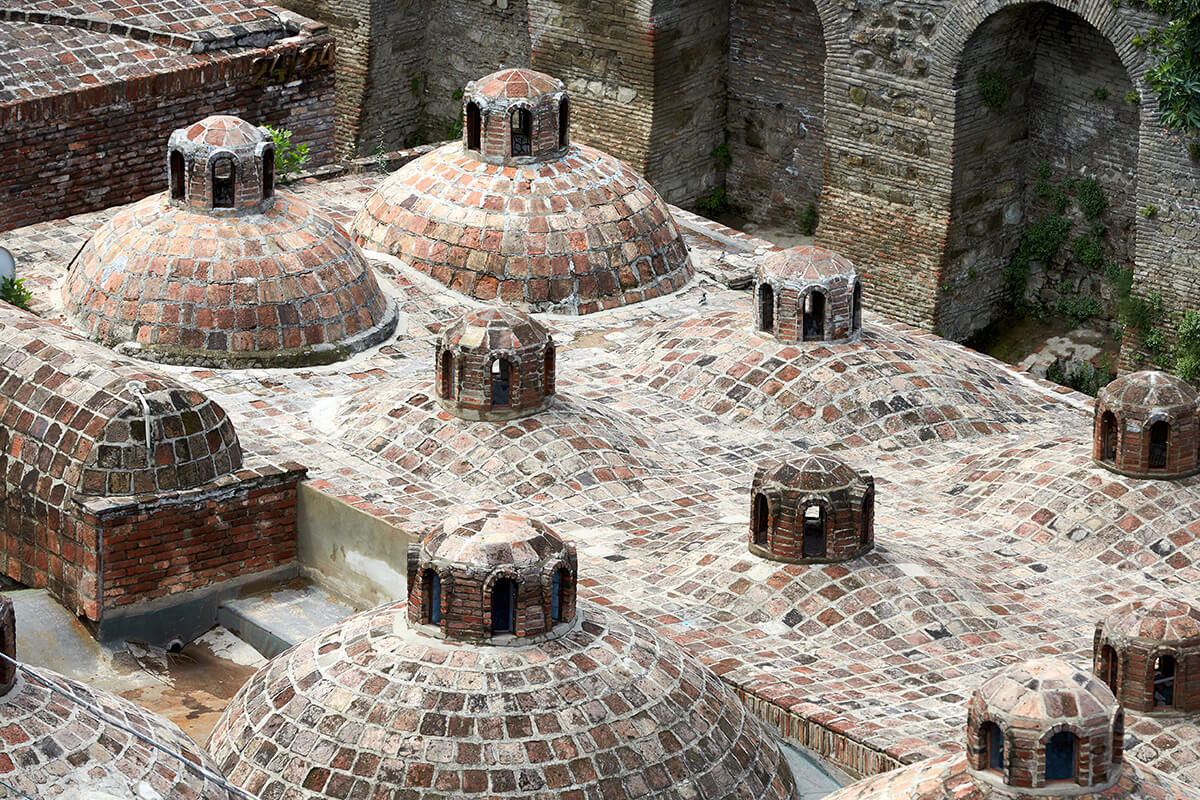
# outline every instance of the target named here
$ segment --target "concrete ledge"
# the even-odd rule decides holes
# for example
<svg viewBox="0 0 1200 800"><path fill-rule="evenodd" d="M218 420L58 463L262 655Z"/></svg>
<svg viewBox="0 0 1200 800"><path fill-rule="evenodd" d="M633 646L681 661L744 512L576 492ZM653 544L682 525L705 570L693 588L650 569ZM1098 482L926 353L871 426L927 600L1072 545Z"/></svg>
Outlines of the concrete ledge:
<svg viewBox="0 0 1200 800"><path fill-rule="evenodd" d="M291 563L258 573L234 578L199 589L170 595L105 611L99 623L86 623L98 640L105 641L127 639L139 639L158 646L164 646L176 639L186 643L196 638L217 624L219 606L226 600L292 580L300 574L298 564Z"/></svg>
<svg viewBox="0 0 1200 800"><path fill-rule="evenodd" d="M350 505L338 498L313 487L310 483L301 483L298 488L297 529L297 556L304 574L312 581L356 606L367 608L407 598L407 550L410 541L417 541L417 534L397 527Z"/></svg>

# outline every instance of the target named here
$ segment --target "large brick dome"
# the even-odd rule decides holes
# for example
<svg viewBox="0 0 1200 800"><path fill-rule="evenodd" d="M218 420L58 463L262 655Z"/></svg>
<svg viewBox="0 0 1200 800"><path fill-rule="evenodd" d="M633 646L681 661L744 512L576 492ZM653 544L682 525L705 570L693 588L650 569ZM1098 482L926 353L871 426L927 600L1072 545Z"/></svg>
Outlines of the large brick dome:
<svg viewBox="0 0 1200 800"><path fill-rule="evenodd" d="M410 602L386 605L335 624L271 661L238 692L214 729L208 748L227 777L261 797L369 797L385 791L411 799L470 796L595 800L691 797L700 800L783 800L796 797L791 773L772 736L713 672L664 637L599 605L575 599L573 589L554 603L542 601L561 575L574 583L575 552L544 525L490 507L454 515L409 551ZM497 598L508 604L503 626L496 623Z"/></svg>
<svg viewBox="0 0 1200 800"><path fill-rule="evenodd" d="M583 314L653 298L679 289L693 277L686 247L665 203L651 186L623 162L591 148L570 143L567 131L567 97L558 80L526 70L508 70L470 84L464 100L466 127L463 141L449 144L411 162L389 177L369 199L353 221L354 240L365 248L390 254L458 291L481 300L511 303L533 310Z"/></svg>
<svg viewBox="0 0 1200 800"><path fill-rule="evenodd" d="M37 679L18 672L7 660L0 665L0 752L0 775L8 786L27 797L50 798L86 798L90 800L151 800L164 797L173 800L232 800L235 796L179 760L147 746L121 727L133 729L181 755L214 775L218 772L208 756L174 724L120 696L85 685L43 668L36 669ZM15 619L11 599L0 598L0 652L15 659ZM81 705L64 699L69 695L102 710L111 721L99 720Z"/></svg>
<svg viewBox="0 0 1200 800"><path fill-rule="evenodd" d="M365 260L342 227L303 200L274 190L272 146L264 131L234 117L217 116L175 132L169 141L169 190L123 209L97 230L72 263L63 291L68 317L87 335L109 343L123 352L156 361L223 367L288 366L331 362L383 339L395 328L395 305L384 296Z"/></svg>

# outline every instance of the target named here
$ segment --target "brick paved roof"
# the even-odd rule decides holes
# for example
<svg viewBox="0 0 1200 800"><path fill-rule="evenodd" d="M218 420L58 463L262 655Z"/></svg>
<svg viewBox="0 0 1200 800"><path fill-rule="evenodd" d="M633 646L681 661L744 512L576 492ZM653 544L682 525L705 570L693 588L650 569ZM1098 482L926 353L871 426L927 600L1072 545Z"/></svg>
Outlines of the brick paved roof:
<svg viewBox="0 0 1200 800"><path fill-rule="evenodd" d="M557 557L564 557L566 550L563 541L540 521L517 514L506 513L493 506L452 514L425 537L421 546L429 559L440 562L468 564L481 569L499 565L511 566L518 569L546 562Z"/></svg>
<svg viewBox="0 0 1200 800"><path fill-rule="evenodd" d="M565 85L559 80L549 75L529 69L517 68L513 69L503 69L468 84L466 92L497 98L531 98L538 95L565 91Z"/></svg>
<svg viewBox="0 0 1200 800"><path fill-rule="evenodd" d="M1155 370L1145 370L1119 377L1101 389L1098 398L1099 404L1111 406L1172 409L1195 410L1198 400L1197 392L1186 382L1171 374Z"/></svg>
<svg viewBox="0 0 1200 800"><path fill-rule="evenodd" d="M432 638L409 630L404 602L357 615L310 638L270 662L243 686L215 727L208 748L230 779L262 796L367 797L374 786L387 785L414 799L472 795L500 798L616 800L679 797L684 790L699 800L796 798L789 769L768 731L715 675L670 641L593 603L580 603L576 630L550 641L524 646L476 646Z"/></svg>
<svg viewBox="0 0 1200 800"><path fill-rule="evenodd" d="M846 487L862 480L857 472L843 461L831 455L812 453L786 460L764 470L761 479L763 483L785 488L808 490L828 490Z"/></svg>
<svg viewBox="0 0 1200 800"><path fill-rule="evenodd" d="M441 336L443 343L454 346L492 351L501 350L515 350L533 345L542 345L549 341L549 332L541 322L518 310L503 307L471 310L445 329Z"/></svg>
<svg viewBox="0 0 1200 800"><path fill-rule="evenodd" d="M815 246L797 246L768 255L763 261L760 271L760 275L774 277L786 281L815 281L838 275L856 275L856 269L848 259L834 252Z"/></svg>
<svg viewBox="0 0 1200 800"><path fill-rule="evenodd" d="M984 782L970 775L966 755L959 753L926 760L854 783L826 796L825 800L979 800L1035 796L1017 789ZM1094 791L1085 790L1071 795L1075 800L1194 800L1200 797L1200 791L1174 778L1127 760L1115 785Z"/></svg>
<svg viewBox="0 0 1200 800"><path fill-rule="evenodd" d="M456 290L480 300L505 302L530 309L583 314L654 298L681 288L693 277L685 245L665 203L648 183L617 159L585 146L572 146L562 156L536 164L508 166L487 163L453 142L408 164L387 179L354 218L354 240L366 248L390 254Z"/></svg>
<svg viewBox="0 0 1200 800"><path fill-rule="evenodd" d="M1122 605L1113 611L1102 623L1106 636L1175 643L1200 639L1200 610L1186 603L1170 598L1158 598L1153 600L1136 601Z"/></svg>

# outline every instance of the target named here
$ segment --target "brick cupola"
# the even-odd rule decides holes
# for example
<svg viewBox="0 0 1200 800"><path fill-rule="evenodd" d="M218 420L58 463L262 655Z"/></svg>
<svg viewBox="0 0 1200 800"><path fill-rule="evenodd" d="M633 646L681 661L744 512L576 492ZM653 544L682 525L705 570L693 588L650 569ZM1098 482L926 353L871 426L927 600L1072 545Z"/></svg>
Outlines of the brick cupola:
<svg viewBox="0 0 1200 800"><path fill-rule="evenodd" d="M172 133L168 141L167 160L169 195L173 203L222 215L229 215L262 211L274 198L274 166L275 150L272 138L265 128L255 126L239 118L226 115L214 115Z"/></svg>
<svg viewBox="0 0 1200 800"><path fill-rule="evenodd" d="M461 641L486 642L523 641L569 630L575 617L577 560L574 544L566 543L541 522L488 507L454 514L427 534L422 543L410 545L408 559L408 620L421 633Z"/></svg>
<svg viewBox="0 0 1200 800"><path fill-rule="evenodd" d="M656 298L683 288L694 276L687 247L665 201L632 167L609 155L569 139L570 104L561 80L526 69L506 69L468 84L464 93L464 136L410 162L384 180L353 219L353 234L359 246L390 255L457 291L484 302L498 301L533 311L586 314Z"/></svg>
<svg viewBox="0 0 1200 800"><path fill-rule="evenodd" d="M1199 442L1197 427L1198 395L1190 385L1175 376L1159 371L1140 371L1117 378L1099 391L1094 405L1093 458L1098 464L1114 472L1135 477L1154 478L1180 478L1200 471Z"/></svg>
<svg viewBox="0 0 1200 800"><path fill-rule="evenodd" d="M770 559L795 563L846 561L868 553L874 545L874 481L870 475L856 470L832 455L811 454L761 467L756 471L751 488L751 516L749 544L752 553Z"/></svg>
<svg viewBox="0 0 1200 800"><path fill-rule="evenodd" d="M1106 683L1123 705L1131 711L1156 714L1200 711L1200 611L1184 602L1164 598L1154 600L1136 601L1120 606L1097 624L1094 641L1094 672Z"/></svg>
<svg viewBox="0 0 1200 800"><path fill-rule="evenodd" d="M226 368L303 366L333 362L382 341L396 328L397 305L384 295L369 265L339 223L290 193L274 191L274 146L267 131L232 116L213 116L172 133L167 145L168 189L122 209L97 229L69 266L62 297L69 320L86 335L131 356L175 364Z"/></svg>
<svg viewBox="0 0 1200 800"><path fill-rule="evenodd" d="M771 254L763 261L756 274L754 299L756 329L762 334L787 343L846 340L857 335L861 328L862 308L862 284L854 266L849 260L834 252L816 246L799 246Z"/></svg>
<svg viewBox="0 0 1200 800"><path fill-rule="evenodd" d="M463 100L464 125L463 147L478 153L480 158L492 163L517 164L549 159L562 154L570 146L569 129L570 103L564 83L554 77L528 69L504 69L467 84Z"/></svg>
<svg viewBox="0 0 1200 800"><path fill-rule="evenodd" d="M555 345L547 328L526 313L511 308L487 308L468 312L443 331L436 346L437 397L444 408L457 416L468 419L503 420L526 416L545 409L555 393Z"/></svg>
<svg viewBox="0 0 1200 800"><path fill-rule="evenodd" d="M998 787L1015 787L1022 794L1050 794L1059 795L1091 793L1114 782L1120 774L1123 757L1124 726L1123 711L1104 682L1090 672L1056 658L1042 658L1006 667L979 686L969 699L966 732L968 769L976 779Z"/></svg>

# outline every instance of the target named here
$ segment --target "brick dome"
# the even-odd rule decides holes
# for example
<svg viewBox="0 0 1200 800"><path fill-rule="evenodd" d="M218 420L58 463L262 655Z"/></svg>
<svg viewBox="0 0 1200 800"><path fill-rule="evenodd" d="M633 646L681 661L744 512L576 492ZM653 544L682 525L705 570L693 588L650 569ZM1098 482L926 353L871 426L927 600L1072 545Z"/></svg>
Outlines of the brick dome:
<svg viewBox="0 0 1200 800"><path fill-rule="evenodd" d="M1037 790L1051 784L1059 793L1096 789L1113 780L1121 770L1124 731L1123 714L1110 689L1093 673L1056 658L1040 658L1004 668L977 688L968 702L967 745L968 761L980 777L1008 786Z"/></svg>
<svg viewBox="0 0 1200 800"><path fill-rule="evenodd" d="M1179 600L1161 598L1128 603L1118 607L1097 624L1094 645L1094 671L1110 688L1125 708L1142 713L1174 713L1200 710L1200 610Z"/></svg>
<svg viewBox="0 0 1200 800"><path fill-rule="evenodd" d="M357 244L394 256L460 292L484 301L501 301L533 310L583 314L654 298L681 288L693 275L686 247L665 203L653 188L627 165L592 148L569 143L567 98L558 80L525 70L505 70L469 85L464 100L464 139L414 160L386 179L356 216L352 228Z"/></svg>
<svg viewBox="0 0 1200 800"><path fill-rule="evenodd" d="M666 638L599 605L581 601L562 635L477 644L429 635L430 624L411 624L405 602L388 605L346 619L272 660L241 688L215 727L208 748L229 779L262 797L368 797L383 789L411 799L470 796L605 800L694 797L698 800L783 800L797 797L790 771L772 736L715 674ZM458 516L434 533L411 559L428 558L427 545L472 559L450 564L441 593L475 592L494 568L506 569L511 559L536 567L562 543L543 527L490 510L465 527ZM445 615L456 614L452 597Z"/></svg>
<svg viewBox="0 0 1200 800"><path fill-rule="evenodd" d="M123 209L98 229L71 264L63 292L68 318L87 335L113 344L123 352L156 361L221 367L288 366L329 363L384 339L395 328L396 308L383 294L365 260L341 226L304 201L287 194L261 191L269 176L242 169L256 159L273 164L268 138L254 142L255 128L233 117L212 117L171 137L172 189ZM213 208L213 186L207 165L215 153L233 154L236 184L229 207ZM176 176L186 172L192 177L185 182ZM215 138L227 144L208 145Z"/></svg>
<svg viewBox="0 0 1200 800"><path fill-rule="evenodd" d="M204 751L172 723L110 692L96 689L40 667L35 671L45 684L22 674L6 662L0 666L0 726L5 730L0 740L0 763L7 765L0 773L5 783L29 797L102 798L106 800L233 800L234 796L172 757L146 746L116 725L99 720L79 705L65 700L63 693L100 708L116 722L149 736L214 774L218 771ZM15 621L11 599L0 599L0 652L15 660Z"/></svg>
<svg viewBox="0 0 1200 800"><path fill-rule="evenodd" d="M469 419L504 420L525 416L546 409L555 393L556 349L550 333L540 322L521 311L511 308L491 307L468 312L445 329L440 336L435 350L438 400L441 406L457 416Z"/></svg>
<svg viewBox="0 0 1200 800"><path fill-rule="evenodd" d="M421 545L410 545L408 564L408 617L412 626L421 626L424 633L465 641L494 642L510 637L521 639L566 632L575 618L575 582L577 560L574 546L566 543L541 522L489 506L453 514L427 534Z"/></svg>
<svg viewBox="0 0 1200 800"><path fill-rule="evenodd" d="M226 115L212 115L182 130L182 138L189 142L215 147L236 148L271 141L271 138L265 129L253 125L237 117Z"/></svg>
<svg viewBox="0 0 1200 800"><path fill-rule="evenodd" d="M773 253L765 258L757 271L755 283L755 321L758 332L786 342L845 340L857 334L861 327L862 305L862 284L854 266L849 260L834 252L816 246L801 246Z"/></svg>
<svg viewBox="0 0 1200 800"><path fill-rule="evenodd" d="M752 553L769 559L795 563L820 563L846 561L868 553L874 545L874 482L870 475L858 472L836 457L824 454L809 454L761 467L756 471L751 488L751 514L749 546Z"/></svg>
<svg viewBox="0 0 1200 800"><path fill-rule="evenodd" d="M1139 371L1116 379L1100 390L1094 404L1093 457L1097 464L1117 473L1138 477L1167 479L1183 477L1200 471L1200 460L1198 432L1198 395L1190 385L1175 376L1159 371Z"/></svg>

